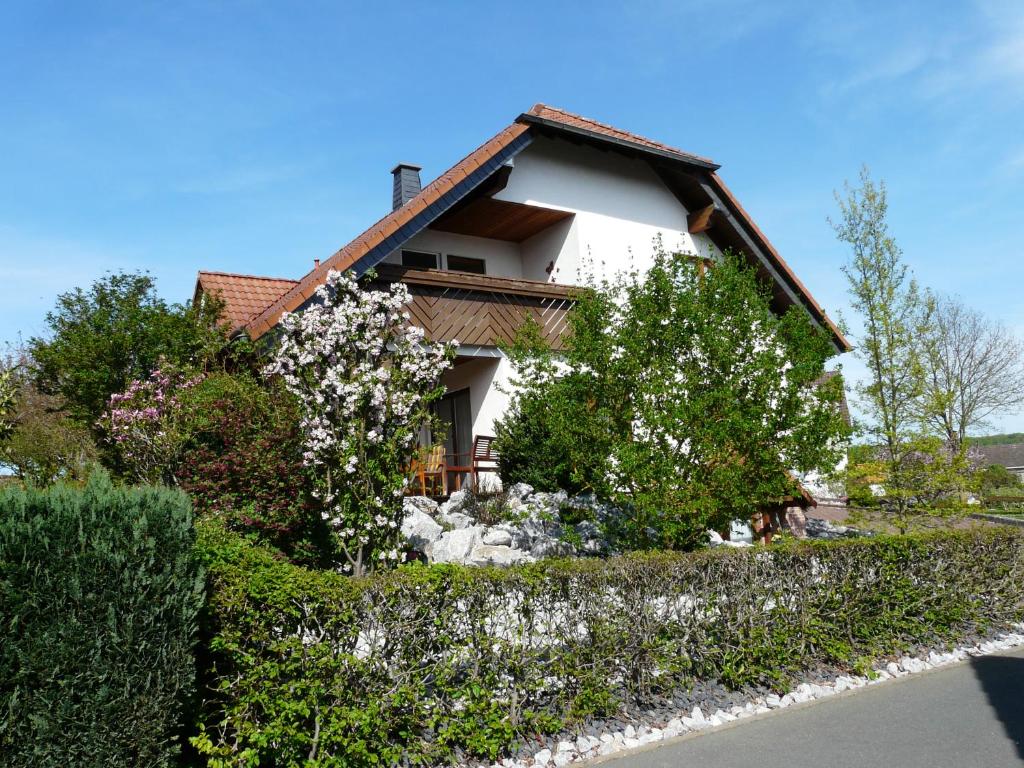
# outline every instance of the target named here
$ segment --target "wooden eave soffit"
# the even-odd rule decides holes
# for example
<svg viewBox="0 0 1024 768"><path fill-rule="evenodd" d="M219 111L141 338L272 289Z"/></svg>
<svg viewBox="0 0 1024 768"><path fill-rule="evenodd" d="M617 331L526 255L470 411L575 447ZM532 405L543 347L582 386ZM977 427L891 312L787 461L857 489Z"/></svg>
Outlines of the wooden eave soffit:
<svg viewBox="0 0 1024 768"><path fill-rule="evenodd" d="M688 233L693 234L704 232L712 226L712 214L717 210L713 202L702 209L695 210L688 214L687 220L688 224Z"/></svg>

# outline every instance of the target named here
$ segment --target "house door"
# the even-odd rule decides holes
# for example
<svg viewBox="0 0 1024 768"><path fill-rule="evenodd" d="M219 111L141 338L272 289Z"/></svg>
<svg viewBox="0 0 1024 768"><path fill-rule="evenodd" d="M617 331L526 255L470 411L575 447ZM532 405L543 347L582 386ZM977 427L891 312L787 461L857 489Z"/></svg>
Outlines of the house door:
<svg viewBox="0 0 1024 768"><path fill-rule="evenodd" d="M450 467L470 467L472 462L472 421L469 388L445 395L433 405L434 412L438 420L440 433L435 440L443 434L446 457L446 464ZM461 469L449 473L446 479L449 491L462 487L469 469Z"/></svg>

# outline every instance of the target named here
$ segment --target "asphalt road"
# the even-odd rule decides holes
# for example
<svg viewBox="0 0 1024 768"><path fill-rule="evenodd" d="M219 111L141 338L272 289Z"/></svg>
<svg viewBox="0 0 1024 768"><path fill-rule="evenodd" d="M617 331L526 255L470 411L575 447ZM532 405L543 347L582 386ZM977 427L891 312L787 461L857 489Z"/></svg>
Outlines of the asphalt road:
<svg viewBox="0 0 1024 768"><path fill-rule="evenodd" d="M743 721L717 731L700 734L642 752L602 761L609 768L660 768L693 766L697 768L864 768L879 766L890 768L1010 768L1024 765L1024 651L975 658L965 663L861 689L853 693Z"/></svg>

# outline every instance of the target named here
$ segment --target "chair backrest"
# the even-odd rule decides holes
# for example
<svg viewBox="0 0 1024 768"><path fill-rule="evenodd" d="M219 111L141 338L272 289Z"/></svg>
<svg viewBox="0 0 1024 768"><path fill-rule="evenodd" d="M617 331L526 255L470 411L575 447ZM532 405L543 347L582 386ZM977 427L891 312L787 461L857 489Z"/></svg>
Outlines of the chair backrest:
<svg viewBox="0 0 1024 768"><path fill-rule="evenodd" d="M425 463L425 470L428 472L439 472L443 470L445 463L445 446L442 444L432 446L427 456Z"/></svg>
<svg viewBox="0 0 1024 768"><path fill-rule="evenodd" d="M473 452L473 463L496 463L498 460L498 453L494 449L492 444L496 438L492 436L477 436L474 441Z"/></svg>

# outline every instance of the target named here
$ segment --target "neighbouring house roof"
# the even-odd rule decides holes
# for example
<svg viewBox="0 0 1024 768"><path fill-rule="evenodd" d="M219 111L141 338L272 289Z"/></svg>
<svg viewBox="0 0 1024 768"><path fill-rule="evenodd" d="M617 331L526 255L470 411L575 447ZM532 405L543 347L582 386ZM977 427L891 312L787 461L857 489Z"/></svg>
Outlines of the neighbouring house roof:
<svg viewBox="0 0 1024 768"><path fill-rule="evenodd" d="M219 297L224 303L223 315L233 332L242 328L246 323L297 284L298 280L206 271L199 271L194 296L204 294Z"/></svg>
<svg viewBox="0 0 1024 768"><path fill-rule="evenodd" d="M981 458L980 464L985 466L994 465L999 465L1009 468L1024 468L1024 443L1020 444L994 445L971 445L971 452L980 454Z"/></svg>
<svg viewBox="0 0 1024 768"><path fill-rule="evenodd" d="M274 328L282 314L303 308L312 298L331 270L354 270L359 274L381 262L386 256L447 211L493 175L531 142L534 134L555 135L645 157L665 173L674 173L700 195L701 205L713 205L719 226L733 230L733 240L759 260L759 265L789 300L803 305L814 319L830 333L838 350L845 351L852 347L803 285L715 172L720 167L710 160L588 118L539 103L421 190L412 200L382 218L297 281L276 281L286 284L238 328L256 340Z"/></svg>

